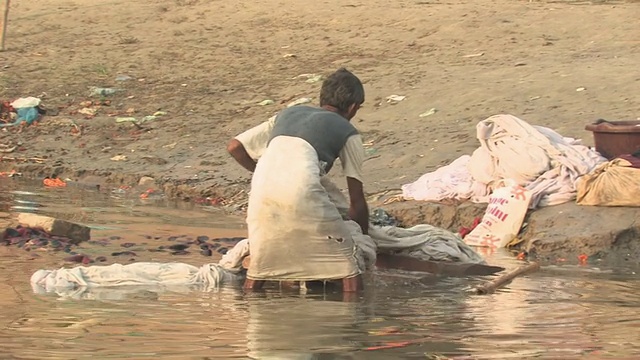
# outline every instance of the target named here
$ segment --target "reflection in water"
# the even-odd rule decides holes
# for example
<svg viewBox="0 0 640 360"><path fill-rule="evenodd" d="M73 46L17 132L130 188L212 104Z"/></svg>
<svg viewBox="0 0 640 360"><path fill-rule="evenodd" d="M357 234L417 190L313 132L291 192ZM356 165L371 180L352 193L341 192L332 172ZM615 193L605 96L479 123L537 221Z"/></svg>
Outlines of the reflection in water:
<svg viewBox="0 0 640 360"><path fill-rule="evenodd" d="M526 277L518 278L506 288L488 296L472 296L468 290L483 278L440 278L393 272L378 273L369 281L366 292L354 301L343 301L342 295L330 293L299 295L274 290L248 294L237 288L224 288L218 291L206 292L196 288L150 288L102 289L83 299L59 298L55 294L39 295L32 293L28 278L36 269L72 266L62 263L60 253L44 253L34 262L20 249L3 246L0 250L0 358L43 359L214 359L403 359L408 358L525 359L640 358L640 301L638 297L640 282L632 269L601 269L580 267L550 267ZM62 189L49 190L25 187L22 193L11 193L11 183L0 194L0 211L13 214L15 207L30 201L36 212L78 218L96 227L105 226L122 230L95 230L95 236L123 235L153 243L145 234L165 236L181 233L191 236L206 233L231 231L243 227L243 219L229 219L187 208L176 211L168 207L149 206L133 200L113 200L103 194L77 193ZM197 266L217 259L201 257L165 257L132 247L140 257L153 261L183 261ZM498 253L491 263L511 268L519 263ZM82 250L96 256L106 250L96 245L83 245Z"/></svg>

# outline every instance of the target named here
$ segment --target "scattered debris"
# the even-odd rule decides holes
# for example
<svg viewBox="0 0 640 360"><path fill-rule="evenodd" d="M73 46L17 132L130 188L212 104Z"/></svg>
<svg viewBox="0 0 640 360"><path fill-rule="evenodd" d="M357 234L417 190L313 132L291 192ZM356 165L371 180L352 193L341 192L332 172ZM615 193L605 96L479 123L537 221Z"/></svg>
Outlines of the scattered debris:
<svg viewBox="0 0 640 360"><path fill-rule="evenodd" d="M0 144L0 153L10 153L14 152L17 148L17 146L13 146L2 144Z"/></svg>
<svg viewBox="0 0 640 360"><path fill-rule="evenodd" d="M155 194L160 196L155 196L157 197L156 198L163 195L154 189L148 189L140 195L140 199L148 199L151 195Z"/></svg>
<svg viewBox="0 0 640 360"><path fill-rule="evenodd" d="M516 67L526 66L527 64L524 62L518 62L513 65Z"/></svg>
<svg viewBox="0 0 640 360"><path fill-rule="evenodd" d="M292 107L298 105L306 104L311 102L312 100L312 98L302 97L304 98L300 98L288 104L287 107Z"/></svg>
<svg viewBox="0 0 640 360"><path fill-rule="evenodd" d="M109 96L125 90L114 88L110 88L94 87L90 87L90 95L88 95L92 97L95 96Z"/></svg>
<svg viewBox="0 0 640 360"><path fill-rule="evenodd" d="M110 159L110 160L115 161L127 161L128 159L126 155L117 155L111 158Z"/></svg>
<svg viewBox="0 0 640 360"><path fill-rule="evenodd" d="M419 115L420 118L427 117L433 115L437 112L437 110L436 108L432 108L426 112L423 113Z"/></svg>
<svg viewBox="0 0 640 360"><path fill-rule="evenodd" d="M462 56L464 58L468 58L479 57L484 55L484 52L480 52L478 53L470 54Z"/></svg>
<svg viewBox="0 0 640 360"><path fill-rule="evenodd" d="M406 96L398 95L391 95L386 98L387 102L393 105L397 104L397 103L406 99Z"/></svg>
<svg viewBox="0 0 640 360"><path fill-rule="evenodd" d="M13 120L15 122L0 124L0 127L7 127L20 125L23 123L30 125L40 117L40 108L39 108L41 101L39 98L31 97L20 98L9 104L5 103L3 105L3 117L7 117L7 120Z"/></svg>
<svg viewBox="0 0 640 360"><path fill-rule="evenodd" d="M399 223L395 218L385 211L384 209L379 208L373 210L370 217L370 220L373 225L380 226L395 226Z"/></svg>
<svg viewBox="0 0 640 360"><path fill-rule="evenodd" d="M56 178L52 178L46 177L43 181L44 186L49 187L66 187L67 184L62 179Z"/></svg>
<svg viewBox="0 0 640 360"><path fill-rule="evenodd" d="M283 58L293 58L297 57L297 55L290 53L283 55Z"/></svg>
<svg viewBox="0 0 640 360"><path fill-rule="evenodd" d="M27 108L34 108L39 106L41 102L42 101L38 98L32 97L28 97L24 98L20 98L12 102L11 105L14 109Z"/></svg>
<svg viewBox="0 0 640 360"><path fill-rule="evenodd" d="M38 164L44 163L47 159L35 157L28 158L24 157L12 157L0 156L0 161L6 161L27 162L31 162L40 163Z"/></svg>
<svg viewBox="0 0 640 360"><path fill-rule="evenodd" d="M271 105L275 103L273 100L267 99L262 101L258 104L261 106Z"/></svg>
<svg viewBox="0 0 640 360"><path fill-rule="evenodd" d="M117 81L126 81L133 80L134 78L128 75L119 75L114 79Z"/></svg>
<svg viewBox="0 0 640 360"><path fill-rule="evenodd" d="M581 92L586 91L586 88L584 87L580 87L576 89L577 92Z"/></svg>
<svg viewBox="0 0 640 360"><path fill-rule="evenodd" d="M13 177L17 177L22 176L22 173L19 173L14 170L9 171L11 172L0 172L0 177L6 177L10 178Z"/></svg>
<svg viewBox="0 0 640 360"><path fill-rule="evenodd" d="M78 111L79 114L86 115L92 117L94 117L96 114L98 110L97 108L92 108L86 107L79 110Z"/></svg>
<svg viewBox="0 0 640 360"><path fill-rule="evenodd" d="M138 119L134 117L117 117L115 121L117 122L115 123L125 123L129 122L139 127L146 122L156 120L158 117L166 115L166 112L160 111L156 111L153 115L149 115L144 117L140 119ZM136 111L133 109L128 109L126 112L130 114ZM128 110L133 110L131 111Z"/></svg>
<svg viewBox="0 0 640 360"><path fill-rule="evenodd" d="M459 231L458 232L462 239L463 239L477 227L480 223L482 219L481 217L475 217L473 222L471 226L469 227L460 227Z"/></svg>
<svg viewBox="0 0 640 360"><path fill-rule="evenodd" d="M293 78L295 79L306 78L306 83L315 83L321 81L323 78L323 76L318 74L301 74Z"/></svg>
<svg viewBox="0 0 640 360"><path fill-rule="evenodd" d="M582 254L578 256L579 264L583 266L586 265L587 265L588 260L588 256L586 254Z"/></svg>

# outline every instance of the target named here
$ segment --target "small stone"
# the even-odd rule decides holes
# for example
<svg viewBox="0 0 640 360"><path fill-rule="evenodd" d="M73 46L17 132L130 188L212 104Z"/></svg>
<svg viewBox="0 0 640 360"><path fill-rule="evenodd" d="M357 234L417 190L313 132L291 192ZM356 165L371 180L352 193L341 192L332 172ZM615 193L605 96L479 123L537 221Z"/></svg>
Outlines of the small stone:
<svg viewBox="0 0 640 360"><path fill-rule="evenodd" d="M95 261L100 262L104 262L108 259L104 256L100 256L96 258Z"/></svg>
<svg viewBox="0 0 640 360"><path fill-rule="evenodd" d="M190 253L187 251L181 250L179 251L175 251L170 254L172 255L186 255Z"/></svg>
<svg viewBox="0 0 640 360"><path fill-rule="evenodd" d="M123 251L121 252L114 252L110 255L113 256L121 256L125 255L130 256L136 256L138 255L134 252L130 251Z"/></svg>
<svg viewBox="0 0 640 360"><path fill-rule="evenodd" d="M200 253L205 256L212 256L212 252L211 249L210 249L206 248L208 249L203 249Z"/></svg>
<svg viewBox="0 0 640 360"><path fill-rule="evenodd" d="M71 243L76 244L90 239L90 235L91 229L86 226L51 217L27 213L20 213L18 216L18 222L22 225L31 228L41 228L46 232L52 235L68 238L72 240Z"/></svg>
<svg viewBox="0 0 640 360"><path fill-rule="evenodd" d="M179 251L186 250L189 246L190 245L182 244L176 244L168 247L170 250Z"/></svg>
<svg viewBox="0 0 640 360"><path fill-rule="evenodd" d="M5 237L9 238L16 237L20 236L20 234L18 231L18 230L11 228L7 228L5 232Z"/></svg>
<svg viewBox="0 0 640 360"><path fill-rule="evenodd" d="M224 255L228 252L228 248L227 248L222 247L218 249L217 252L223 255Z"/></svg>
<svg viewBox="0 0 640 360"><path fill-rule="evenodd" d="M126 243L121 244L121 247L129 248L134 246L137 244L128 242Z"/></svg>
<svg viewBox="0 0 640 360"><path fill-rule="evenodd" d="M203 243L208 241L209 239L209 237L207 236L198 236L196 239L197 242L199 243Z"/></svg>
<svg viewBox="0 0 640 360"><path fill-rule="evenodd" d="M84 256L82 255L74 255L72 256L71 256L64 258L64 261L69 262L79 263L83 261Z"/></svg>

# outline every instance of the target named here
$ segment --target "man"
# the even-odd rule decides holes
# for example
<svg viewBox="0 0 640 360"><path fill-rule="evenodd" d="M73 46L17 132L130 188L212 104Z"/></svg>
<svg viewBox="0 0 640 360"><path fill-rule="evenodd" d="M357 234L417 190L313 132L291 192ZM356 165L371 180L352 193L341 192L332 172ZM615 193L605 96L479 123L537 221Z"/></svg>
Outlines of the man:
<svg viewBox="0 0 640 360"><path fill-rule="evenodd" d="M359 278L364 269L367 259L363 259L351 235L353 231L345 221L326 188L327 182L325 175L331 170L336 159L340 159L348 187L350 202L347 217L359 225L362 234L368 234L369 213L363 189L362 165L365 154L360 134L350 122L364 101L364 91L362 83L354 74L343 68L331 74L323 83L320 94L320 108L300 105L285 109L264 123L239 135L228 143L228 151L238 163L253 173L247 217L251 259L247 275L250 280L286 280L303 281Z"/></svg>

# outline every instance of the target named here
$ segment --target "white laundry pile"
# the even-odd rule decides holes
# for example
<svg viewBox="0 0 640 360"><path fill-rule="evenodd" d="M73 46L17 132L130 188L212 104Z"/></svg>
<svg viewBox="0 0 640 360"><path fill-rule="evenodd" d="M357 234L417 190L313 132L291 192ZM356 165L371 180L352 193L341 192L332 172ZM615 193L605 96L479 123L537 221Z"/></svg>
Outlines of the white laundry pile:
<svg viewBox="0 0 640 360"><path fill-rule="evenodd" d="M445 167L424 175L412 184L403 185L403 198L427 201L440 201L444 199L467 199L479 203L488 201L488 196L500 180L511 179L533 193L530 208L560 204L575 199L577 179L593 170L596 166L606 161L598 152L581 144L579 140L564 137L551 129L539 126L533 126L512 115L495 115L477 124L477 136L481 146L469 157L465 155Z"/></svg>
<svg viewBox="0 0 640 360"><path fill-rule="evenodd" d="M403 185L402 189L403 193L403 197L417 200L434 201L436 202L448 199L459 200L467 200L473 198L477 198L481 203L488 194L486 185L474 180L468 169L469 164L471 160L471 156L467 155L463 155L448 165L441 167L434 171L423 175L416 181L410 184Z"/></svg>

